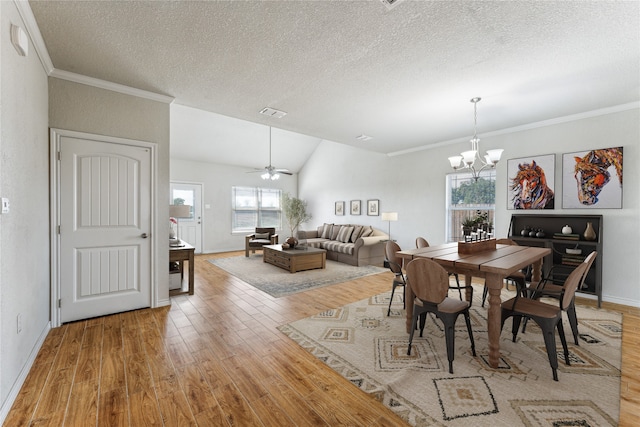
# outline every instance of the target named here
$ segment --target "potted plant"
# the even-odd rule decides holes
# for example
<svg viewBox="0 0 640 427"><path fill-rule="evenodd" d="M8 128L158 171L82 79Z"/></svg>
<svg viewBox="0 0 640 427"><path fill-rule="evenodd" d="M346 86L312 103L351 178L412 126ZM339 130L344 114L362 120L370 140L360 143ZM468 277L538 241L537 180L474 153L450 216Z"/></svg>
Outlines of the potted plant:
<svg viewBox="0 0 640 427"><path fill-rule="evenodd" d="M470 235L470 233L479 229L489 232L492 225L488 218L488 212L482 212L479 210L477 210L474 216L466 218L462 221L463 235L465 236Z"/></svg>
<svg viewBox="0 0 640 427"><path fill-rule="evenodd" d="M462 225L463 235L466 236L470 235L476 226L477 223L475 217L468 217L462 221Z"/></svg>
<svg viewBox="0 0 640 427"><path fill-rule="evenodd" d="M478 210L477 209L475 218L476 226L477 229L481 229L487 231L488 231L489 224L488 217L488 212L482 212Z"/></svg>
<svg viewBox="0 0 640 427"><path fill-rule="evenodd" d="M292 197L289 193L284 193L283 198L283 211L290 228L291 233L289 238L285 239L290 246L294 247L297 243L297 238L295 237L295 233L300 224L312 219L312 215L307 212L307 202L296 197Z"/></svg>

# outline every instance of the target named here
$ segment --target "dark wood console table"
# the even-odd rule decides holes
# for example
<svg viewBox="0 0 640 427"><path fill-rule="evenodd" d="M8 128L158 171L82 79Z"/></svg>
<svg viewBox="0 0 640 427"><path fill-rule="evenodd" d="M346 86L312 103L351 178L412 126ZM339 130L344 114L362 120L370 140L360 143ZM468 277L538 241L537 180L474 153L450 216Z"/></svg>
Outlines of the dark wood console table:
<svg viewBox="0 0 640 427"><path fill-rule="evenodd" d="M589 271L584 284L586 286L576 291L596 296L600 308L602 300L602 260L604 255L603 250L603 215L577 215L549 214L543 213L517 214L512 214L509 230L509 237L520 245L544 247L552 249L552 253L545 257L543 265L543 275L547 276L553 267L552 279L558 284L562 284L571 271L575 268L576 262L580 262L592 251L598 251L596 259ZM545 237L525 236L523 231L527 226L535 230L543 230ZM584 232L588 222L592 224L596 237L592 240L585 240ZM565 250L575 248L581 249L581 253L576 256L568 255ZM565 225L572 227L572 235L562 236L562 230Z"/></svg>

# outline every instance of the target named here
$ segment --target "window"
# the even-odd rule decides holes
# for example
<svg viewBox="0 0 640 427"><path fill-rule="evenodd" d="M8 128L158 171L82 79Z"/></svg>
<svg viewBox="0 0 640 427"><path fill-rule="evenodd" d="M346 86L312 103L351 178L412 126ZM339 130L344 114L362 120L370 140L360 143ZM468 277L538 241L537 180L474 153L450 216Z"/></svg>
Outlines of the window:
<svg viewBox="0 0 640 427"><path fill-rule="evenodd" d="M447 210L447 233L446 238L447 242L462 241L462 221L467 218L476 216L477 211L488 214L489 223L493 225L495 212L495 170L488 170L480 173L480 177L476 182L470 173L455 173L447 175L447 186L446 190L447 200L446 204Z"/></svg>
<svg viewBox="0 0 640 427"><path fill-rule="evenodd" d="M274 227L277 229L282 229L282 211L281 207L282 191L277 189L270 189L247 187L232 187L232 232L251 232L257 227Z"/></svg>
<svg viewBox="0 0 640 427"><path fill-rule="evenodd" d="M195 190L188 190L173 188L174 186L172 183L171 187L172 199L169 204L178 205L186 205L190 206L190 214L189 219L192 220L194 219L195 193ZM186 218L180 218L184 220Z"/></svg>

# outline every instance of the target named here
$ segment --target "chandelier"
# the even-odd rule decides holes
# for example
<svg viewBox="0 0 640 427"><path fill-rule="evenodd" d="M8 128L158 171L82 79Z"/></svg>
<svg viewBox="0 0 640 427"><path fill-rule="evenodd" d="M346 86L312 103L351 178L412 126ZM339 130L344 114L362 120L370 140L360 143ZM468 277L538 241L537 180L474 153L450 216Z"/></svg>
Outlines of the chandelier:
<svg viewBox="0 0 640 427"><path fill-rule="evenodd" d="M470 140L471 144L471 150L462 152L460 156L453 156L448 158L450 162L451 166L455 171L468 169L473 177L474 181L478 180L481 171L487 168L495 168L502 155L503 149L496 149L488 150L483 160L479 154L479 143L480 139L477 136L477 104L482 98L476 97L470 100L474 105L474 131L473 138Z"/></svg>

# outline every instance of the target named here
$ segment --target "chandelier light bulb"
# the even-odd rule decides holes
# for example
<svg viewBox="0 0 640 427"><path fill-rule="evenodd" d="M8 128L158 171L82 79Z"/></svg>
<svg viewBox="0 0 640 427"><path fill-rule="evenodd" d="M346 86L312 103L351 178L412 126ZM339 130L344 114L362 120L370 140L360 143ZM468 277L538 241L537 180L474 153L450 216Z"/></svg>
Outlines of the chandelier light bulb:
<svg viewBox="0 0 640 427"><path fill-rule="evenodd" d="M461 166L462 156L452 156L448 158L450 162L452 168L456 169L460 167Z"/></svg>
<svg viewBox="0 0 640 427"><path fill-rule="evenodd" d="M469 150L461 153L462 157L463 157L463 161L467 166L471 166L474 162L475 158L477 154L477 151L473 150Z"/></svg>
<svg viewBox="0 0 640 427"><path fill-rule="evenodd" d="M487 158L493 163L491 164L495 164L499 161L504 150L502 149L490 149L492 150L487 150Z"/></svg>

